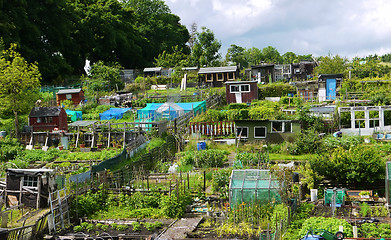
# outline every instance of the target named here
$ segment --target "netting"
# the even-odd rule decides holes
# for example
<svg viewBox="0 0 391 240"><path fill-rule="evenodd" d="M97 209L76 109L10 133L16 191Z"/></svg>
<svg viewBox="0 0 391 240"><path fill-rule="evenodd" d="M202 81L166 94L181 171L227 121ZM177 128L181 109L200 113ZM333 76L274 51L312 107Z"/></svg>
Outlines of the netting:
<svg viewBox="0 0 391 240"><path fill-rule="evenodd" d="M341 204L341 206L344 202L345 194L346 196L346 191L343 189L337 189L336 192L336 204ZM333 195L334 190L332 189L325 189L324 197L325 199L325 205L330 205L332 202Z"/></svg>
<svg viewBox="0 0 391 240"><path fill-rule="evenodd" d="M246 169L248 170L233 170L231 175L230 186L229 193L230 191L230 204L233 208L238 205L242 203L247 203L245 204L253 203L257 204L262 205L269 203L281 202L281 198L278 192L279 188L278 181L271 175L269 170Z"/></svg>
<svg viewBox="0 0 391 240"><path fill-rule="evenodd" d="M83 120L82 117L82 111L78 111L66 110L66 112L68 116L69 118L70 116L71 121L74 122L79 120Z"/></svg>
<svg viewBox="0 0 391 240"><path fill-rule="evenodd" d="M175 118L180 116L193 110L195 115L196 116L201 113L206 111L206 100L201 102L177 103L147 103L146 107L137 111L137 118L143 122L147 120L154 121L159 121L165 118L171 120L175 119Z"/></svg>

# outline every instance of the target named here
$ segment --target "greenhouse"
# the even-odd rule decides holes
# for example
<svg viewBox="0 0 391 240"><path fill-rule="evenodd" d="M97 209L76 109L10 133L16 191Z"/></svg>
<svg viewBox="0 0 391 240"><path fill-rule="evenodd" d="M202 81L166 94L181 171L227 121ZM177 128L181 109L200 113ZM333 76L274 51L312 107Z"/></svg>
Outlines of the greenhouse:
<svg viewBox="0 0 391 240"><path fill-rule="evenodd" d="M73 122L80 120L84 120L82 118L82 111L78 111L66 110L67 116L68 114L68 119L71 118L69 119Z"/></svg>
<svg viewBox="0 0 391 240"><path fill-rule="evenodd" d="M206 111L206 100L201 102L177 103L170 102L162 103L147 103L146 107L137 111L137 116L140 121L145 122L148 120L151 121L159 121L163 119L168 120L172 120L194 110L195 115L199 114Z"/></svg>
<svg viewBox="0 0 391 240"><path fill-rule="evenodd" d="M248 204L255 204L264 205L270 203L281 202L281 198L278 192L279 190L279 184L277 179L273 178L269 170L248 169L244 170L233 170L231 175L229 189L229 194L230 206L234 207L243 203Z"/></svg>
<svg viewBox="0 0 391 240"><path fill-rule="evenodd" d="M117 119L122 119L124 113L132 109L130 108L110 108L110 109L104 112L99 114L100 120L107 120L114 119L119 120Z"/></svg>
<svg viewBox="0 0 391 240"><path fill-rule="evenodd" d="M386 196L387 204L390 205L391 189L391 163L389 160L386 164L386 177L385 181L386 191Z"/></svg>

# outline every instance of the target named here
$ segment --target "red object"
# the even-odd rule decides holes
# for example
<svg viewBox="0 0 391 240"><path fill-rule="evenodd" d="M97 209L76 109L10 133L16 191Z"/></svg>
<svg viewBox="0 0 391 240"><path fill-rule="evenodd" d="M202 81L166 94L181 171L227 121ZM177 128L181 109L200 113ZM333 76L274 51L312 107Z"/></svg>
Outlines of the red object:
<svg viewBox="0 0 391 240"><path fill-rule="evenodd" d="M60 106L61 102L62 101L66 100L70 100L73 101L74 105L78 105L79 103L85 99L84 92L81 88L77 88L79 89L63 89L58 92L57 92L56 96L57 106Z"/></svg>
<svg viewBox="0 0 391 240"><path fill-rule="evenodd" d="M31 127L31 131L35 132L40 131L53 131L54 129L68 131L67 115L64 109L59 107L34 107L31 111L29 117L29 126Z"/></svg>

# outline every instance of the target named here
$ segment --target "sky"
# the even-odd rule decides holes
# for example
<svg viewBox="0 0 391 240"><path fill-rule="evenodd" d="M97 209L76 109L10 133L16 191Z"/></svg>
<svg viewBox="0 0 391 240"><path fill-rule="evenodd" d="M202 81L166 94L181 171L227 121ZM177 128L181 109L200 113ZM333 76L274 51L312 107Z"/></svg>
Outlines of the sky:
<svg viewBox="0 0 391 240"><path fill-rule="evenodd" d="M224 57L231 44L247 48L255 47L261 49L268 46L275 47L281 55L287 52L293 52L299 55L313 54L315 56L337 55L348 58L361 57L377 54L383 55L391 52L391 0L257 0L164 0L173 13L181 18L180 23L184 25L189 29L192 23L196 23L200 32L203 26L213 31L217 40L221 41L222 45L220 52Z"/></svg>

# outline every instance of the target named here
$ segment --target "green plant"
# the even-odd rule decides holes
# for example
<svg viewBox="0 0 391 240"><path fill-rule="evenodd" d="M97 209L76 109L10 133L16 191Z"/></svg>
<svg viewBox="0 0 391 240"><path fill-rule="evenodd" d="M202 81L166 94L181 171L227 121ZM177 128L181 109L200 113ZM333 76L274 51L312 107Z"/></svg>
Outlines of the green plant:
<svg viewBox="0 0 391 240"><path fill-rule="evenodd" d="M362 217L366 217L370 215L371 215L371 209L369 205L368 204L364 202L365 203L361 203L360 206L360 214Z"/></svg>
<svg viewBox="0 0 391 240"><path fill-rule="evenodd" d="M102 225L100 228L104 231L106 232L108 230L109 226L110 225Z"/></svg>
<svg viewBox="0 0 391 240"><path fill-rule="evenodd" d="M115 229L118 231L126 231L124 230L128 229L128 225L122 224L118 224Z"/></svg>
<svg viewBox="0 0 391 240"><path fill-rule="evenodd" d="M89 223L86 227L85 229L89 232L93 232L91 231L95 230L95 225L91 223Z"/></svg>
<svg viewBox="0 0 391 240"><path fill-rule="evenodd" d="M370 196L371 195L370 191L361 191L359 194L359 196Z"/></svg>
<svg viewBox="0 0 391 240"><path fill-rule="evenodd" d="M148 222L143 223L143 224L148 231L153 231L157 228L159 228L163 226L163 223L158 221L152 223Z"/></svg>
<svg viewBox="0 0 391 240"><path fill-rule="evenodd" d="M140 231L141 229L141 224L138 222L132 222L133 231Z"/></svg>
<svg viewBox="0 0 391 240"><path fill-rule="evenodd" d="M81 232L85 229L80 225L75 226L73 228L74 232Z"/></svg>

